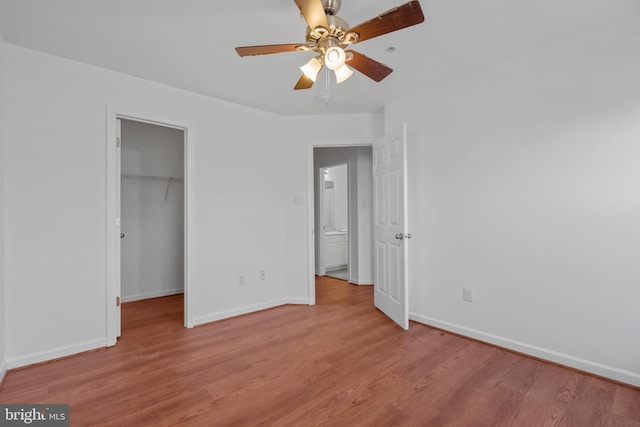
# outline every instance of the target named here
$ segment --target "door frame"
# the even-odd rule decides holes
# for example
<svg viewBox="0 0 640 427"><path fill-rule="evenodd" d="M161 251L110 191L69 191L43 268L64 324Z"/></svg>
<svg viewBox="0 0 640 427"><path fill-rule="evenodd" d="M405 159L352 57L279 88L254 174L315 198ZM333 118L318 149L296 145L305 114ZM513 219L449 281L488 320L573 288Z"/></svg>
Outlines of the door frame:
<svg viewBox="0 0 640 427"><path fill-rule="evenodd" d="M334 139L332 140L322 140L308 141L307 146L307 195L307 230L309 230L307 236L308 258L308 264L307 268L308 276L308 305L315 305L316 302L315 289L316 256L315 221L315 204L314 197L316 189L314 183L316 171L314 164L314 148L338 148L361 147L373 147L373 139ZM351 237L348 244L352 245Z"/></svg>
<svg viewBox="0 0 640 427"><path fill-rule="evenodd" d="M184 137L184 292L184 327L189 328L195 327L192 314L191 277L192 234L191 227L192 222L193 160L193 138L192 127L188 124L175 122L161 118L154 118L149 115L132 113L126 110L106 105L106 202L106 309L106 346L114 346L117 341L117 331L119 312L116 305L116 298L120 295L121 277L116 258L117 254L116 245L120 245L120 237L117 233L116 228L115 213L118 201L118 191L121 181L121 177L117 175L117 150L116 143L117 119L123 119L182 130Z"/></svg>

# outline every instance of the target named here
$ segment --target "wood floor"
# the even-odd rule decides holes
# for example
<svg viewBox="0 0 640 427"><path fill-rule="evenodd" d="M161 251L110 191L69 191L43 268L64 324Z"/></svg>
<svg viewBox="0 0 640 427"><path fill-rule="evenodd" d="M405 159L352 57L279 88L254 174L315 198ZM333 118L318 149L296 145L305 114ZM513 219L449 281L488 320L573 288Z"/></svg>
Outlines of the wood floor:
<svg viewBox="0 0 640 427"><path fill-rule="evenodd" d="M320 278L317 283L317 305L281 307L188 330L182 327L182 297L175 296L124 304L122 312L123 335L116 346L49 363L9 372L0 393L1 403L70 403L72 426L261 426L579 426L640 426L640 390L624 386L522 356L412 322L409 332L400 330L372 306L372 287L358 287L339 280Z"/></svg>

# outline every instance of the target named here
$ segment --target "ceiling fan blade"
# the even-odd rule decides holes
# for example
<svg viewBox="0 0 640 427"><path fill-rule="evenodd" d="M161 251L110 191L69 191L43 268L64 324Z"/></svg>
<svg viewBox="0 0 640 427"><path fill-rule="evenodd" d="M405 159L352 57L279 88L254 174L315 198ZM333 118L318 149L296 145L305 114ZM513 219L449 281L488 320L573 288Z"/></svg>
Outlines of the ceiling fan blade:
<svg viewBox="0 0 640 427"><path fill-rule="evenodd" d="M309 28L312 30L319 26L329 29L329 24L327 20L323 4L321 0L294 0L300 10L302 15L308 24Z"/></svg>
<svg viewBox="0 0 640 427"><path fill-rule="evenodd" d="M294 88L294 90L308 89L312 87L314 83L314 81L308 77L303 73L300 78L296 84Z"/></svg>
<svg viewBox="0 0 640 427"><path fill-rule="evenodd" d="M298 47L305 45L301 44L278 44L276 45L266 45L252 46L236 47L235 49L240 57L258 55L272 54L286 52L291 52L296 51Z"/></svg>
<svg viewBox="0 0 640 427"><path fill-rule="evenodd" d="M387 66L370 58L365 55L349 49L346 54L352 53L353 57L347 60L346 64L362 73L373 80L379 82L388 76L394 70Z"/></svg>
<svg viewBox="0 0 640 427"><path fill-rule="evenodd" d="M358 33L359 37L358 42L366 40L424 22L424 17L419 1L411 1L403 5L390 10L374 18L349 29L348 33Z"/></svg>

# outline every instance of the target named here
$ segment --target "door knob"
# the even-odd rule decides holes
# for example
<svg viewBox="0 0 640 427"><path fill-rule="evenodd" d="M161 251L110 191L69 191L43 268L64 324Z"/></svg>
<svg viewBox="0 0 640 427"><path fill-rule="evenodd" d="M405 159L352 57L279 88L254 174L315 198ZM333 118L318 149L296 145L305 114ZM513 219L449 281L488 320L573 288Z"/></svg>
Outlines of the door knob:
<svg viewBox="0 0 640 427"><path fill-rule="evenodd" d="M120 236L121 239L125 237L125 234L123 233L121 233Z"/></svg>
<svg viewBox="0 0 640 427"><path fill-rule="evenodd" d="M395 235L395 238L399 240L403 240L404 238L403 234L401 233L399 233Z"/></svg>

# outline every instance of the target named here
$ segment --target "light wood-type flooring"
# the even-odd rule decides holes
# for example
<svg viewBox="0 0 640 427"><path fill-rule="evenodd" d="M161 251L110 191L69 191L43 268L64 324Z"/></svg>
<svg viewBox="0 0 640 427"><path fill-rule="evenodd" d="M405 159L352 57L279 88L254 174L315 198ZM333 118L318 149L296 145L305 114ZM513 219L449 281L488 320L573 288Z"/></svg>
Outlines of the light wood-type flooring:
<svg viewBox="0 0 640 427"><path fill-rule="evenodd" d="M373 307L372 287L360 287L326 277L317 279L317 306L285 306L186 330L182 325L182 296L175 296L124 304L122 312L123 335L115 347L9 372L0 392L0 403L70 403L72 426L314 426L318 425L335 426L640 426L640 390L539 361L415 323L404 332Z"/></svg>

